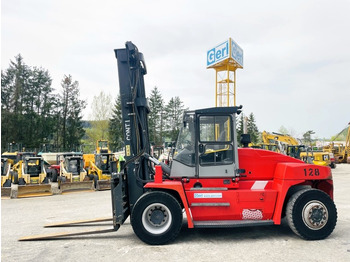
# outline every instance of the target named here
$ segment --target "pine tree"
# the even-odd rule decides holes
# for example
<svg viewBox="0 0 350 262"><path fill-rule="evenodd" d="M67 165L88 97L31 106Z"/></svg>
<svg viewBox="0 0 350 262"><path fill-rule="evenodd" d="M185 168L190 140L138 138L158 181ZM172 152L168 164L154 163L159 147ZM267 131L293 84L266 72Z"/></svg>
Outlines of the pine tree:
<svg viewBox="0 0 350 262"><path fill-rule="evenodd" d="M241 135L244 133L244 116L242 112L240 115L236 117L236 124L237 122L236 131L238 144L240 144Z"/></svg>
<svg viewBox="0 0 350 262"><path fill-rule="evenodd" d="M258 143L259 139L259 131L257 127L255 122L255 118L253 113L250 113L249 118L248 116L247 127L247 131L251 138L251 142L254 144Z"/></svg>
<svg viewBox="0 0 350 262"><path fill-rule="evenodd" d="M112 111L112 115L109 122L109 139L111 148L117 151L121 150L123 147L123 135L122 120L122 116L121 99L119 94L117 98L115 101L114 109Z"/></svg>
<svg viewBox="0 0 350 262"><path fill-rule="evenodd" d="M166 129L166 133L171 142L172 141L176 140L178 134L182 124L182 119L184 111L185 111L183 103L178 96L175 97L170 99L168 103L165 108Z"/></svg>
<svg viewBox="0 0 350 262"><path fill-rule="evenodd" d="M1 90L2 126L7 128L2 128L2 149L4 150L8 142L15 142L24 146L28 149L35 149L39 148L41 144L48 141L51 136L53 121L50 113L53 104L52 102L53 98L51 85L52 81L48 71L42 68L30 67L25 64L21 55L17 55L14 61L10 61L10 67L1 73L2 85Z"/></svg>
<svg viewBox="0 0 350 262"><path fill-rule="evenodd" d="M25 126L23 123L25 119L23 115L24 111L23 107L24 93L28 86L28 82L30 75L30 71L27 65L23 61L21 54L15 57L15 61L10 61L10 67L4 72L2 71L1 99L2 103L1 105L2 113L2 147L4 147L8 142L13 141L17 143L23 143L25 130L23 130Z"/></svg>
<svg viewBox="0 0 350 262"><path fill-rule="evenodd" d="M149 136L151 141L156 144L162 144L163 134L163 127L165 115L164 108L164 101L160 92L157 87L154 87L149 98L149 101L150 111L148 120L149 124Z"/></svg>
<svg viewBox="0 0 350 262"><path fill-rule="evenodd" d="M60 146L64 151L69 150L78 150L78 146L80 145L80 140L84 135L85 132L82 126L82 111L86 105L85 101L79 99L79 85L78 81L73 81L72 76L66 76L66 74L61 82L62 89L62 93L60 97L61 103L60 102L61 110L60 120L61 124L61 135Z"/></svg>

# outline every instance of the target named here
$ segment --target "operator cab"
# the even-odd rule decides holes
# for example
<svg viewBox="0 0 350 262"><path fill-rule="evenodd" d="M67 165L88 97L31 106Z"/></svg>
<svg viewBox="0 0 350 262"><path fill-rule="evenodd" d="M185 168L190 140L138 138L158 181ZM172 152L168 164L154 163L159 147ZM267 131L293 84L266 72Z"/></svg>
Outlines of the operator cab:
<svg viewBox="0 0 350 262"><path fill-rule="evenodd" d="M171 171L171 177L232 177L236 174L238 167L237 145L236 132L235 134L236 126L235 120L237 115L241 112L241 107L218 107L185 112L183 120L184 124L179 134L175 150Z"/></svg>
<svg viewBox="0 0 350 262"><path fill-rule="evenodd" d="M95 160L96 166L100 169L101 169L103 174L111 174L117 172L117 163L115 159L114 154L108 153L103 153L95 155Z"/></svg>
<svg viewBox="0 0 350 262"><path fill-rule="evenodd" d="M24 173L30 175L30 177L39 177L40 174L43 173L44 166L44 162L42 158L40 157L26 157L24 160Z"/></svg>
<svg viewBox="0 0 350 262"><path fill-rule="evenodd" d="M65 161L65 164L66 170L74 175L79 175L82 171L83 173L83 165L84 167L83 158L80 156L68 156L70 157L66 157L64 161Z"/></svg>

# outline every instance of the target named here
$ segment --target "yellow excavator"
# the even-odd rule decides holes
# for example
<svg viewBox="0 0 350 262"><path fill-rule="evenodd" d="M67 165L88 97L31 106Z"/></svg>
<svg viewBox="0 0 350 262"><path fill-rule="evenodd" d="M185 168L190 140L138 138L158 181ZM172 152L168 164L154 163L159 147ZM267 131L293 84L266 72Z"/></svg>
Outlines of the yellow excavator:
<svg viewBox="0 0 350 262"><path fill-rule="evenodd" d="M288 145L291 146L297 146L301 144L296 140L296 139L291 136L277 133L271 133L264 131L262 133L262 139L264 144L276 144L280 153L287 154L288 152L288 148L287 150ZM292 149L291 152L293 151Z"/></svg>
<svg viewBox="0 0 350 262"><path fill-rule="evenodd" d="M278 146L274 143L257 143L259 144L255 144L250 147L254 148L258 148L270 151L279 152Z"/></svg>
<svg viewBox="0 0 350 262"><path fill-rule="evenodd" d="M341 163L350 163L350 122L347 127L342 130L334 139L329 145L324 147L323 150L325 152L333 153L335 158L336 162ZM341 143L335 143L334 141L340 134L344 132L345 129L347 129L347 134L345 142L345 145Z"/></svg>
<svg viewBox="0 0 350 262"><path fill-rule="evenodd" d="M304 145L300 144L298 140L293 137L289 135L276 133L270 133L263 130L262 137L264 143L273 143L277 144L280 153L282 153L298 159L300 159L307 163L313 163L317 165L324 166L330 166L331 168L335 168L335 163L332 163L330 157L329 153L325 152L316 152L311 150Z"/></svg>
<svg viewBox="0 0 350 262"><path fill-rule="evenodd" d="M25 156L14 165L12 169L11 179L13 184L18 184L17 198L24 197L45 196L53 194L49 182L44 164L44 159L41 157L37 157Z"/></svg>

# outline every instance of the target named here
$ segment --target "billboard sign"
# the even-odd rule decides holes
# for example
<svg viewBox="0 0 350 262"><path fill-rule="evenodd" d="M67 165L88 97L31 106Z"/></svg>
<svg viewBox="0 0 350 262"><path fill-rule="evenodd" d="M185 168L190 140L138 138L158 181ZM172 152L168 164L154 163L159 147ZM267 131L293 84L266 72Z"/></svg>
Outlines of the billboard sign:
<svg viewBox="0 0 350 262"><path fill-rule="evenodd" d="M234 42L230 37L229 39L222 43L207 51L207 67L210 67L223 61L229 58L231 58L238 64L242 67L243 67L243 51L241 47L240 48L236 42Z"/></svg>
<svg viewBox="0 0 350 262"><path fill-rule="evenodd" d="M243 50L236 42L231 39L231 56L239 65L243 67Z"/></svg>

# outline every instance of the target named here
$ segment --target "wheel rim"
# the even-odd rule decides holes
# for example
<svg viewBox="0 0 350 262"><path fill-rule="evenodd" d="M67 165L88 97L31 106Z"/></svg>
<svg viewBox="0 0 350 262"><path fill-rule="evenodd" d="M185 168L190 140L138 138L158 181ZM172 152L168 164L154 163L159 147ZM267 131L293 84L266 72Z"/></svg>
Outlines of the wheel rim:
<svg viewBox="0 0 350 262"><path fill-rule="evenodd" d="M309 202L304 206L302 216L304 222L307 227L313 230L318 230L322 228L327 224L328 218L328 210L325 205L321 202L314 200Z"/></svg>
<svg viewBox="0 0 350 262"><path fill-rule="evenodd" d="M172 216L170 211L166 205L159 203L154 203L150 205L143 211L142 217L142 221L143 225L147 231L153 234L161 234L167 231L170 226L172 222Z"/></svg>

